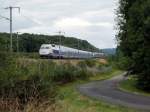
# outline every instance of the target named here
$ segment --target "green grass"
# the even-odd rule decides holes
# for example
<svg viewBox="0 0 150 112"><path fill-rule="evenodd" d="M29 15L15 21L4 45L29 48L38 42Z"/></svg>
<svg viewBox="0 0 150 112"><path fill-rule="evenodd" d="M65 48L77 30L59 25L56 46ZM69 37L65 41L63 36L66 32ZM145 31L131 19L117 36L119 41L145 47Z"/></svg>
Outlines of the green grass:
<svg viewBox="0 0 150 112"><path fill-rule="evenodd" d="M119 90L120 89L123 91L130 92L136 94L145 95L146 96L150 96L150 93L148 93L144 91L137 88L136 87L136 83L137 83L135 79L133 78L128 78L128 79L121 82L119 86Z"/></svg>
<svg viewBox="0 0 150 112"><path fill-rule="evenodd" d="M130 109L126 107L120 106L104 103L103 101L99 101L94 99L89 98L80 94L76 89L76 86L83 83L87 83L87 81L76 81L76 82L68 84L64 86L61 86L59 92L60 96L57 101L58 105L62 105L57 108L56 107L56 112L141 112L133 109ZM115 69L112 73L104 74L98 75L100 76L95 76L94 78L90 78L89 82L90 81L97 80L103 80L109 78L118 74L119 73L121 73L121 71L115 71Z"/></svg>
<svg viewBox="0 0 150 112"><path fill-rule="evenodd" d="M122 71L114 69L111 70L111 71L104 73L98 74L93 77L94 76L90 77L90 81L103 80L108 79L119 74L124 73Z"/></svg>

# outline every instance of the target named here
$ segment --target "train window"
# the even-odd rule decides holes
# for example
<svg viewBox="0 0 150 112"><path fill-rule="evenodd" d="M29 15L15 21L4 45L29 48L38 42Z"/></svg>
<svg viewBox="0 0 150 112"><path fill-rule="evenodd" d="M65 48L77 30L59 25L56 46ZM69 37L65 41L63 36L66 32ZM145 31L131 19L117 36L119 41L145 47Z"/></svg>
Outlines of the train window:
<svg viewBox="0 0 150 112"><path fill-rule="evenodd" d="M48 45L47 47L42 47L39 49L49 49Z"/></svg>

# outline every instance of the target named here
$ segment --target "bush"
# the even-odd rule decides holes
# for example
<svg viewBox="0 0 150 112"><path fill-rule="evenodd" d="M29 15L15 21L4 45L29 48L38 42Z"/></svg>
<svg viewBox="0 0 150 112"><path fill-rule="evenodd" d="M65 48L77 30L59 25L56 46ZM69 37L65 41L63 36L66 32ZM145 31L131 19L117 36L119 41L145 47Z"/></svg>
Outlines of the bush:
<svg viewBox="0 0 150 112"><path fill-rule="evenodd" d="M74 81L74 80L79 79L87 79L91 74L87 68L87 63L89 67L90 66L94 66L96 62L92 61L82 61L80 62L76 65L71 64L71 63L57 64L50 60L32 59L20 58L16 58L12 55L8 55L8 53L0 53L0 97L4 99L2 100L7 102L8 99L12 99L12 103L15 104L13 101L16 101L16 100L13 99L17 99L16 105L20 103L21 107L29 102L35 101L43 99L51 99L48 101L54 101L56 94L57 96L57 91L56 84L63 84Z"/></svg>
<svg viewBox="0 0 150 112"><path fill-rule="evenodd" d="M71 65L73 64L67 63L65 64L62 66L63 65L58 65L56 66L54 71L53 78L51 78L55 81L53 82L58 82L62 84L62 83L66 83L71 82L77 79L85 79L89 76L87 75L88 73L86 68L81 68ZM82 64L85 66L83 63Z"/></svg>
<svg viewBox="0 0 150 112"><path fill-rule="evenodd" d="M3 65L1 65L1 68L4 67L4 69L0 69L0 81L1 79L0 86L0 96L4 98L19 98L20 102L26 103L31 99L35 99L39 98L48 97L49 95L53 98L55 95L55 91L56 91L55 87L55 83L61 83L59 84L71 82L77 79L85 79L89 77L89 74L85 61L79 62L79 66L75 66L70 63L65 63L62 67L62 64L58 64L58 65L52 61L47 60L43 60L21 59L17 59L7 56L4 54L0 54Z"/></svg>
<svg viewBox="0 0 150 112"><path fill-rule="evenodd" d="M80 79L85 80L89 77L90 73L87 69L80 69L77 74L76 77L78 79Z"/></svg>
<svg viewBox="0 0 150 112"><path fill-rule="evenodd" d="M98 69L101 69L104 65L100 63L98 63Z"/></svg>
<svg viewBox="0 0 150 112"><path fill-rule="evenodd" d="M77 65L78 67L83 69L87 68L86 62L85 61L81 61L77 63Z"/></svg>
<svg viewBox="0 0 150 112"><path fill-rule="evenodd" d="M60 65L57 65L55 68L54 73L52 78L55 82L64 83L70 82L74 80L74 74L73 73L75 69L75 67L73 67L73 66L69 64L70 65L66 64L68 65L65 64L64 66Z"/></svg>
<svg viewBox="0 0 150 112"><path fill-rule="evenodd" d="M47 99L54 99L56 94L56 88L55 84L51 79L49 72L47 68L48 68L52 69L47 65L51 65L50 64L46 64L39 62L24 61L20 62L16 61L16 59L11 56L8 56L4 53L0 53L0 59L2 63L0 67L0 96L1 100L2 100L8 103L8 102L12 101L12 103L13 105L16 100L14 99L17 99L18 103L21 106L28 103L29 102L34 100ZM54 100L49 100L52 101Z"/></svg>
<svg viewBox="0 0 150 112"><path fill-rule="evenodd" d="M36 76L32 76L34 77L30 77L30 79L26 80L11 80L11 82L10 83L6 83L6 81L1 82L0 85L0 96L4 97L2 98L11 99L9 98L13 99L18 98L21 104L25 104L30 101L32 100L44 98L49 98L49 96L54 97L55 95L55 90L54 92L55 88L54 90L55 85L50 81L45 79L40 78L42 77Z"/></svg>
<svg viewBox="0 0 150 112"><path fill-rule="evenodd" d="M87 59L89 60L85 60L86 65L89 67L94 67L96 64L96 60L91 60Z"/></svg>

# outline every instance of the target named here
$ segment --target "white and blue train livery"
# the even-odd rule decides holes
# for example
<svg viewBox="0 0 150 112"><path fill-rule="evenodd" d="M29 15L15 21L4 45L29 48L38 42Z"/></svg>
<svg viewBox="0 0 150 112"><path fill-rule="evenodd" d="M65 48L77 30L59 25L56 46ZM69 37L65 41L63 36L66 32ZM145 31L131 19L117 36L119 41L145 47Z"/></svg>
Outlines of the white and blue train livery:
<svg viewBox="0 0 150 112"><path fill-rule="evenodd" d="M97 58L102 57L105 55L102 53L90 52L76 49L72 48L59 45L51 44L45 44L41 45L39 52L39 53L41 57L54 58L71 58L78 59L82 58L80 59L93 58Z"/></svg>

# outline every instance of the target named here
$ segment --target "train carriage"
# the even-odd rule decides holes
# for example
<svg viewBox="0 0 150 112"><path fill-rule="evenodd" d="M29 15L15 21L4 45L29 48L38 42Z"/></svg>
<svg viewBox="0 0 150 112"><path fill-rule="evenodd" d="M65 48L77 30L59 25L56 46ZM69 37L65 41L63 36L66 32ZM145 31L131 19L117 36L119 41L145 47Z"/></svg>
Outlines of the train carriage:
<svg viewBox="0 0 150 112"><path fill-rule="evenodd" d="M39 52L39 53L41 57L54 58L65 58L80 59L95 58L101 57L103 54L104 53L95 53L87 51L80 50L76 49L63 46L61 46L53 44L44 44L42 45L41 46Z"/></svg>

